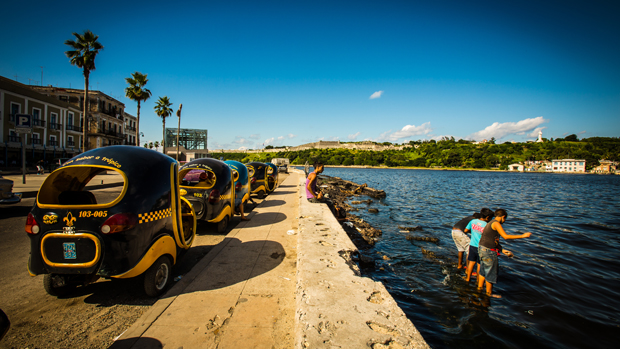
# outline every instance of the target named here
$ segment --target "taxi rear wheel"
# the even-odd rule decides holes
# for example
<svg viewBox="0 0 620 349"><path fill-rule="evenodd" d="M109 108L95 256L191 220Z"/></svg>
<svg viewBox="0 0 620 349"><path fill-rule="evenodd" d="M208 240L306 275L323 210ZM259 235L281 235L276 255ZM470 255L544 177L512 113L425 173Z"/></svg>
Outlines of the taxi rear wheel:
<svg viewBox="0 0 620 349"><path fill-rule="evenodd" d="M264 199L266 195L265 191L263 190L262 190L258 192L257 195L259 199Z"/></svg>
<svg viewBox="0 0 620 349"><path fill-rule="evenodd" d="M146 272L144 275L144 288L147 295L151 297L156 297L162 294L169 282L172 270L170 259L166 256L161 256L156 261Z"/></svg>
<svg viewBox="0 0 620 349"><path fill-rule="evenodd" d="M217 232L220 233L224 233L226 230L228 226L229 220L229 216L225 216L221 221L217 223Z"/></svg>
<svg viewBox="0 0 620 349"><path fill-rule="evenodd" d="M61 297L66 295L72 292L76 288L76 284L70 283L65 276L56 274L45 274L43 280L44 289L49 295L57 297Z"/></svg>

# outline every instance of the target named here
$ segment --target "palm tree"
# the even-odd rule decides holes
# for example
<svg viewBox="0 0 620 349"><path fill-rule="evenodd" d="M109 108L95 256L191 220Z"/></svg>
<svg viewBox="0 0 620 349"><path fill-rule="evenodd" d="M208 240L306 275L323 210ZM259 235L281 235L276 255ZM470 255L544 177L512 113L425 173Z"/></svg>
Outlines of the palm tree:
<svg viewBox="0 0 620 349"><path fill-rule="evenodd" d="M151 95L151 91L143 87L148 83L147 74L143 74L139 72L134 72L136 73L132 73L132 77L125 79L129 86L125 90L126 97L138 103L137 108L136 134L139 135L140 113L140 107L141 101L146 101ZM140 142L139 138L141 137L137 137L136 144L138 147Z"/></svg>
<svg viewBox="0 0 620 349"><path fill-rule="evenodd" d="M87 149L88 143L87 139L89 122L89 100L88 96L90 71L95 70L95 58L99 51L103 49L103 45L97 41L98 37L89 30L86 30L83 34L73 33L71 34L75 36L76 40L66 40L64 44L69 46L72 50L65 51L65 55L70 59L70 63L82 69L85 80L84 99L84 116L82 146L82 150L84 153Z"/></svg>
<svg viewBox="0 0 620 349"><path fill-rule="evenodd" d="M171 108L172 104L167 96L163 96L165 97L160 97L155 106L154 109L157 115L162 118L163 126L163 139L161 143L165 154L165 136L166 138L165 129L165 121L166 117L168 117L173 114L173 109Z"/></svg>
<svg viewBox="0 0 620 349"><path fill-rule="evenodd" d="M159 145L160 147L160 143L157 141L154 142L154 146L156 150L157 152L158 150Z"/></svg>
<svg viewBox="0 0 620 349"><path fill-rule="evenodd" d="M153 142L151 140L148 145L149 149L152 149L154 146Z"/></svg>

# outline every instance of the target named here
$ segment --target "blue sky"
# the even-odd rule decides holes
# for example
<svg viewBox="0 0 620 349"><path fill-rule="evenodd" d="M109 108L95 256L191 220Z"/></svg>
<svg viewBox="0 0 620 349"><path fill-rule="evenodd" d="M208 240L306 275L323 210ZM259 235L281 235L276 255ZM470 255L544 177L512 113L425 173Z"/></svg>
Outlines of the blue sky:
<svg viewBox="0 0 620 349"><path fill-rule="evenodd" d="M169 96L175 110L183 103L182 128L209 129L209 149L260 148L264 145L296 145L321 140L401 142L447 136L479 140L494 137L501 142L535 139L540 129L548 139L575 133L581 137L620 136L620 7L619 1L360 1L203 1L178 3L167 1L50 2L25 1L2 4L4 16L0 24L0 75L25 83L40 84L42 65L44 85L83 88L84 82L80 69L69 64L64 43L74 31L93 30L105 48L96 59L97 68L91 75L91 87L125 102L127 112L136 115L136 103L124 98L125 78L135 71L147 73L153 97L142 105L140 127L146 141L161 140L162 124L152 110L158 97ZM169 128L177 125L176 116L166 119Z"/></svg>

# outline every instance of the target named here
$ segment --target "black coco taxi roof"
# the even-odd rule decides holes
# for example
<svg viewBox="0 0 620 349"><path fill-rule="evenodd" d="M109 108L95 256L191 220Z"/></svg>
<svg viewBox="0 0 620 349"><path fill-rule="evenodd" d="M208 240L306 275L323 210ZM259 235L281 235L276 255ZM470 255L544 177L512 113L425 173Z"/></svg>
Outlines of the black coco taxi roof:
<svg viewBox="0 0 620 349"><path fill-rule="evenodd" d="M201 159L196 159L185 164L180 168L180 171L187 170L195 169L199 169L211 171L215 174L217 178L230 178L230 169L228 165L222 161L210 158L199 158Z"/></svg>
<svg viewBox="0 0 620 349"><path fill-rule="evenodd" d="M117 205L121 205L133 211L148 212L170 203L171 191L176 183L176 161L172 158L153 150L132 146L109 146L88 151L71 159L49 175L43 184L37 198L37 203L41 208L63 206L58 200L59 195L65 191L83 191L88 182L96 175L107 170L112 170L123 175L124 183L121 195L111 203L91 205L95 207L109 207Z"/></svg>

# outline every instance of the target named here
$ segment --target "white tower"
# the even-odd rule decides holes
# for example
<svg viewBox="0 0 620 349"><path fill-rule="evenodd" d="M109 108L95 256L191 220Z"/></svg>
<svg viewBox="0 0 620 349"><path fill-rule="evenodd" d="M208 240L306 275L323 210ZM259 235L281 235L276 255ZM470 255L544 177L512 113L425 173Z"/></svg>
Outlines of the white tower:
<svg viewBox="0 0 620 349"><path fill-rule="evenodd" d="M535 142L543 142L542 137L542 130L539 130L538 137L537 141Z"/></svg>

